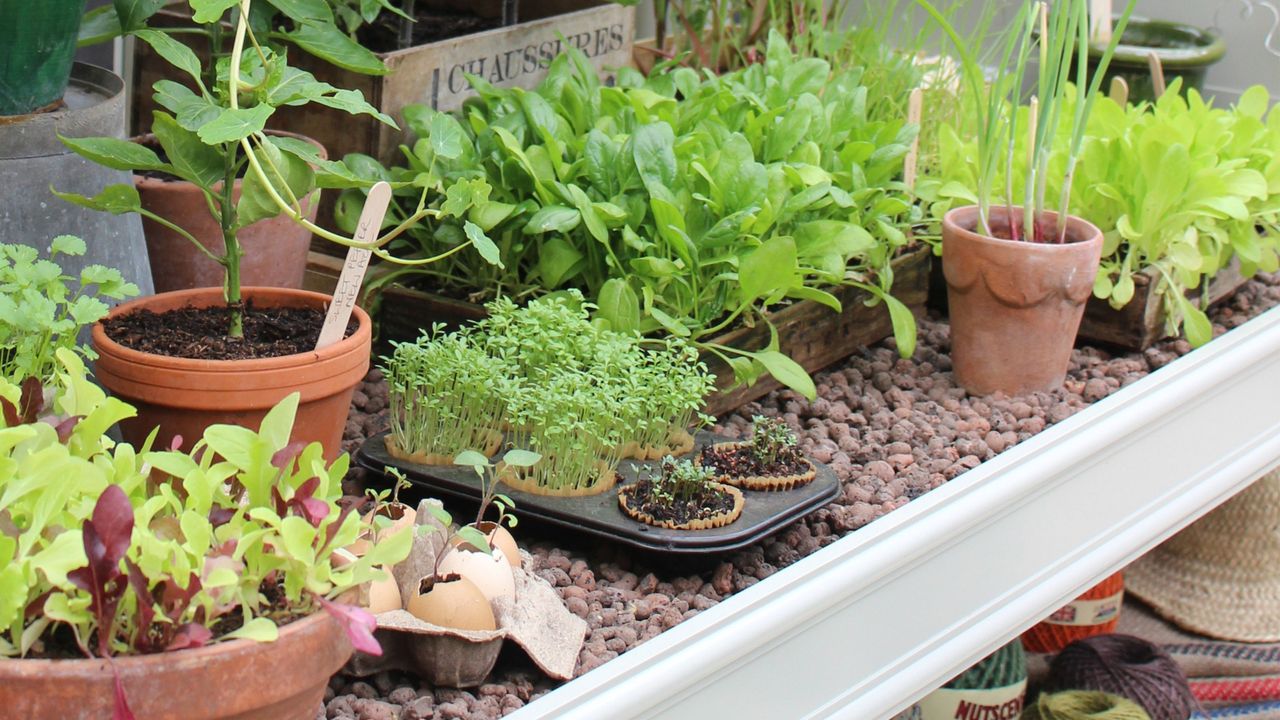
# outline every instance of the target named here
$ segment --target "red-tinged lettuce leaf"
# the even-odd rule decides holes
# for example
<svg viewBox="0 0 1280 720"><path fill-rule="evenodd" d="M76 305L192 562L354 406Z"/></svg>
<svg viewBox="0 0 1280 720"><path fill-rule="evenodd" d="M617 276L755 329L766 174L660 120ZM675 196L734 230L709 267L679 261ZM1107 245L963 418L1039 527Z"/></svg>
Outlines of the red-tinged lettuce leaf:
<svg viewBox="0 0 1280 720"><path fill-rule="evenodd" d="M285 447L273 454L271 461L272 465L278 469L284 469L290 465L302 452L306 448L306 443L301 441L294 441L287 444Z"/></svg>
<svg viewBox="0 0 1280 720"><path fill-rule="evenodd" d="M85 416L77 415L67 418L57 423L55 428L60 442L65 444L69 441L75 429Z"/></svg>
<svg viewBox="0 0 1280 720"><path fill-rule="evenodd" d="M322 598L318 598L323 608L343 625L349 640L355 650L374 656L382 656L382 650L373 633L377 628L377 622L374 616L363 608L332 602Z"/></svg>
<svg viewBox="0 0 1280 720"><path fill-rule="evenodd" d="M172 640L164 650L169 651L197 648L207 645L212 638L212 632L205 626L193 623L188 623L179 627Z"/></svg>
<svg viewBox="0 0 1280 720"><path fill-rule="evenodd" d="M120 564L129 548L134 519L132 506L123 490L116 485L109 485L98 499L92 516L82 529L83 542L88 565L68 573L68 580L91 595L90 611L94 613L98 628L98 653L105 657L110 655L110 642L116 608L127 584L121 577Z"/></svg>
<svg viewBox="0 0 1280 720"><path fill-rule="evenodd" d="M44 407L43 385L39 379L34 377L30 377L23 381L21 388L20 411L23 425L37 421Z"/></svg>

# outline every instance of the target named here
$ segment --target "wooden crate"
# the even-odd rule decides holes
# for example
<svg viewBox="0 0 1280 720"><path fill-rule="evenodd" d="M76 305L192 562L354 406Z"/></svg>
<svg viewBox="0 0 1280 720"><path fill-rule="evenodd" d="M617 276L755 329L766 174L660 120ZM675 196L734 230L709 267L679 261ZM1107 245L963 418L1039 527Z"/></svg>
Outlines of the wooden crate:
<svg viewBox="0 0 1280 720"><path fill-rule="evenodd" d="M890 316L882 304L867 308L868 293L855 288L843 287L833 292L841 301L843 312L837 313L813 301L800 301L771 314L770 318L778 330L781 349L810 373L823 369L865 347L892 335ZM385 350L391 342L412 341L435 322L455 328L484 317L484 309L479 305L392 285L381 293L378 312L379 344ZM893 294L919 316L925 307L932 254L928 246L921 246L895 260ZM708 366L716 376L716 391L708 400L706 411L714 416L726 413L781 387L773 377L764 377L751 386L734 387L735 381L731 368L713 356L707 356ZM712 342L742 349L759 349L769 342L769 330L762 324L752 328L740 328L716 337Z"/></svg>
<svg viewBox="0 0 1280 720"><path fill-rule="evenodd" d="M1154 290L1159 275L1149 268L1134 276L1135 290L1133 299L1122 309L1116 310L1105 300L1091 297L1087 305L1078 336L1079 340L1105 344L1129 350L1141 351L1166 338L1165 327L1166 318L1160 296ZM1234 261L1215 275L1208 288L1210 304L1216 304L1229 297L1248 280L1241 274L1238 261ZM1201 293L1197 290L1188 293L1188 297L1198 304Z"/></svg>
<svg viewBox="0 0 1280 720"><path fill-rule="evenodd" d="M379 55L391 72L383 76L363 75L338 68L297 50L290 53L290 62L336 87L361 91L369 102L403 126L403 108L410 104L425 104L444 111L457 109L473 92L464 75L472 73L499 87L533 88L545 77L547 66L566 44L582 50L602 73L631 63L636 8L605 3L563 14L541 17L549 8L529 9L525 14L539 19ZM271 127L305 134L323 144L332 158L338 159L351 152L373 155L386 164L402 161L397 147L406 141L402 133L366 115L355 116L313 105L301 108L281 108L272 118ZM169 79L190 84L190 80L163 61L144 43L137 43L134 84L138 88L132 128L149 129L152 110L156 108L149 91L156 80ZM152 22L157 25L184 23L177 11L164 10ZM584 0L560 0L553 9L580 8ZM192 46L202 58L208 58L208 48Z"/></svg>

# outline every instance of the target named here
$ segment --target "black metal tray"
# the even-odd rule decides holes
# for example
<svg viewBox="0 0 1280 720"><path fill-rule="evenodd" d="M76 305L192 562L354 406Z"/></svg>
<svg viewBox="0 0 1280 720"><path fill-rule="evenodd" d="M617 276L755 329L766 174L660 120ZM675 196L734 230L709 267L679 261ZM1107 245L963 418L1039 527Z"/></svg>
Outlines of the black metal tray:
<svg viewBox="0 0 1280 720"><path fill-rule="evenodd" d="M782 492L762 492L744 491L746 502L741 518L727 526L708 530L690 531L673 530L646 525L624 515L618 507L616 488L593 496L568 498L542 496L516 491L504 486L501 491L513 499L518 517L539 520L566 530L657 552L694 555L727 552L747 546L784 528L794 521L834 500L840 494L840 483L829 467L815 462L818 472L813 481L799 488ZM385 449L386 431L368 439L356 454L357 465L382 475L388 465L404 473L408 481L434 495L473 501L480 500L480 483L471 468L420 465L392 457ZM641 472L652 472L658 463L627 460L619 466L619 486L635 481ZM723 440L708 433L698 433L696 452L705 444Z"/></svg>

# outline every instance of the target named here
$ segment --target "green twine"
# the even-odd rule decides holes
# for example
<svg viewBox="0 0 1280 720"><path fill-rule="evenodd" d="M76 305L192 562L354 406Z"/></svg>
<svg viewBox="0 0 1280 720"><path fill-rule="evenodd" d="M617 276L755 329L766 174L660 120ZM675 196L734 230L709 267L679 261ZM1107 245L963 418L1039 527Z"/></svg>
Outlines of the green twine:
<svg viewBox="0 0 1280 720"><path fill-rule="evenodd" d="M1134 702L1117 696L1095 691L1065 691L1053 694L1041 694L1036 702L1027 706L1021 716L1021 720L1150 720L1149 714Z"/></svg>
<svg viewBox="0 0 1280 720"><path fill-rule="evenodd" d="M1017 684L1027 679L1026 655L1021 640L1015 640L997 651L944 686L947 688L961 690L982 690L1009 687Z"/></svg>

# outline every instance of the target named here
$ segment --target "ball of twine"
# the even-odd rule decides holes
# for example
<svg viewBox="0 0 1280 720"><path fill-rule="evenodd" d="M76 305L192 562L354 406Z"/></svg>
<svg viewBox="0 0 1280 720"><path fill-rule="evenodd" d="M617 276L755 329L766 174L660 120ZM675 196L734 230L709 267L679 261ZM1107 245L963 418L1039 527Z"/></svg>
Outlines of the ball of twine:
<svg viewBox="0 0 1280 720"><path fill-rule="evenodd" d="M1159 647L1139 638L1125 635L1104 635L1073 642L1052 660L1046 689L1050 691L1075 690L1100 691L1129 699L1142 707L1153 720L1187 720L1198 707L1184 673L1172 658Z"/></svg>
<svg viewBox="0 0 1280 720"><path fill-rule="evenodd" d="M989 656L944 686L949 689L968 690L982 690L1008 687L1024 681L1028 678L1025 652L1020 642L1015 640L997 650Z"/></svg>
<svg viewBox="0 0 1280 720"><path fill-rule="evenodd" d="M1042 694L1035 703L1028 705L1020 716L1020 720L1151 720L1150 716L1139 705L1125 698L1097 691L1066 691L1053 694Z"/></svg>
<svg viewBox="0 0 1280 720"><path fill-rule="evenodd" d="M1025 632L1021 638L1027 651L1040 653L1054 653L1058 652L1074 641L1092 636L1115 632L1118 622L1118 616L1101 625L1083 626L1063 625L1042 621ZM1122 592L1124 588L1122 573L1117 572L1081 595L1077 600L1099 600L1111 597Z"/></svg>

